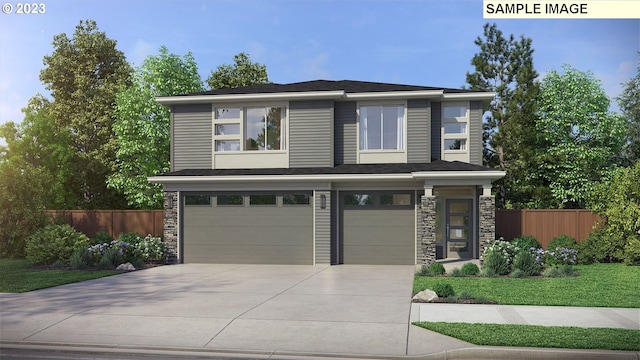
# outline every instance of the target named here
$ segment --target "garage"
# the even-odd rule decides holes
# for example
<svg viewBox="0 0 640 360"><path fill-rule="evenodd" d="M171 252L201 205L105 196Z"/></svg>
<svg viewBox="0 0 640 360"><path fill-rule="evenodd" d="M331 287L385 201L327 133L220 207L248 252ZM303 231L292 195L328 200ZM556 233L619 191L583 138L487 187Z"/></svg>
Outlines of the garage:
<svg viewBox="0 0 640 360"><path fill-rule="evenodd" d="M183 195L182 229L183 233L183 262L188 263L226 263L249 264L313 264L313 203L311 193L298 193L188 193Z"/></svg>
<svg viewBox="0 0 640 360"><path fill-rule="evenodd" d="M340 262L346 264L412 265L416 263L415 246L415 222L414 193L410 191L369 192L356 192L342 193L340 197L341 213L340 223L341 227Z"/></svg>

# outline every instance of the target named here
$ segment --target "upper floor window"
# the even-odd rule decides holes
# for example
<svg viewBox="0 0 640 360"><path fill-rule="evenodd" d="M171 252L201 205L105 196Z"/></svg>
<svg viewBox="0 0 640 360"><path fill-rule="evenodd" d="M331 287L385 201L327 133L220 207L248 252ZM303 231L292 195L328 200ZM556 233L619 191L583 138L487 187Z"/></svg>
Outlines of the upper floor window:
<svg viewBox="0 0 640 360"><path fill-rule="evenodd" d="M452 151L467 151L468 133L469 121L468 104L462 103L455 103L453 104L445 104L443 107L443 121L442 128L443 140L443 149L445 152Z"/></svg>
<svg viewBox="0 0 640 360"><path fill-rule="evenodd" d="M284 128L286 116L286 107L266 107L219 107L214 109L214 143L216 152L233 151L284 150Z"/></svg>
<svg viewBox="0 0 640 360"><path fill-rule="evenodd" d="M360 112L359 124L360 132L360 142L359 146L360 150L400 150L404 149L404 106L362 106L359 108Z"/></svg>

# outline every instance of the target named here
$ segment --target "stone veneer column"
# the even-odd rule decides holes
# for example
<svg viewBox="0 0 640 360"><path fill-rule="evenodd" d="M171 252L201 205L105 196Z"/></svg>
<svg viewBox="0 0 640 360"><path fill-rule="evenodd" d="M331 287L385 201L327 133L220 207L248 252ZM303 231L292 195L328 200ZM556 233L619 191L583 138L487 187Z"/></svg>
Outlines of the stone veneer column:
<svg viewBox="0 0 640 360"><path fill-rule="evenodd" d="M484 250L489 244L491 242L495 240L495 196L479 196L479 254L481 261Z"/></svg>
<svg viewBox="0 0 640 360"><path fill-rule="evenodd" d="M421 203L418 212L417 232L419 241L418 245L417 264L428 265L436 261L436 197L423 195L421 198Z"/></svg>
<svg viewBox="0 0 640 360"><path fill-rule="evenodd" d="M166 250L167 258L167 263L172 264L177 263L178 259L177 255L178 253L178 194L174 191L164 191L164 219L163 238Z"/></svg>

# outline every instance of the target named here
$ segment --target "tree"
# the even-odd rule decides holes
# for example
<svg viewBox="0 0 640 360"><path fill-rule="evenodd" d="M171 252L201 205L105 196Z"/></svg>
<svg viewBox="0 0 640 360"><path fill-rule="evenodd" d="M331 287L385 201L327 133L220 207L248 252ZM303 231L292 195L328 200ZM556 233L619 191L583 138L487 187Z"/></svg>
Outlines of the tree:
<svg viewBox="0 0 640 360"><path fill-rule="evenodd" d="M246 53L242 52L234 56L234 65L225 64L218 66L216 70L212 72L206 82L209 86L211 90L226 88L235 88L245 86L268 83L269 81L265 65L252 62L249 56Z"/></svg>
<svg viewBox="0 0 640 360"><path fill-rule="evenodd" d="M129 85L132 70L121 51L116 49L116 41L108 38L104 32L100 32L95 21L87 20L79 23L71 39L64 33L55 36L53 40L54 51L51 55L43 57L45 67L40 74L40 78L54 100L51 105L51 112L54 120L59 128L65 128L69 131L74 153L73 163L78 165L74 175L74 191L76 195L76 206L82 208L125 207L124 198L113 190L107 189L105 180L114 166L115 148L112 126L115 119L114 113L116 93L123 87Z"/></svg>
<svg viewBox="0 0 640 360"><path fill-rule="evenodd" d="M564 64L562 74L554 70L549 71L542 82L538 99L539 109L538 113L539 117L535 128L539 148L544 149L539 166L531 171L549 187L554 201L554 206L568 208L582 208L586 206L586 199L592 188L593 184L610 176L615 166L614 159L620 152L624 144L625 128L624 118L609 112L610 101L600 83L591 72L582 72Z"/></svg>
<svg viewBox="0 0 640 360"><path fill-rule="evenodd" d="M622 158L625 165L629 165L640 159L640 60L639 62L636 76L624 84L625 88L621 95L617 99L620 107L627 122L627 141L623 150Z"/></svg>
<svg viewBox="0 0 640 360"><path fill-rule="evenodd" d="M140 208L161 208L163 196L161 186L147 182L147 177L170 171L170 118L169 109L155 101L156 97L196 92L204 90L193 55L189 53L182 57L170 53L164 46L159 49L159 54L147 57L134 75L133 84L118 93L116 101L116 120L113 126L117 145L115 172L108 177L107 185L122 192L130 205Z"/></svg>
<svg viewBox="0 0 640 360"><path fill-rule="evenodd" d="M5 161L21 168L28 166L47 176L48 182L39 196L48 209L66 209L73 208L75 204L75 197L73 193L73 174L75 170L75 165L72 161L74 155L71 145L69 132L65 129L60 128L53 119L51 112L51 103L39 93L29 100L28 106L21 110L25 115L23 122L18 125L10 122L0 126L0 137L4 138L7 143L7 148L2 156Z"/></svg>
<svg viewBox="0 0 640 360"><path fill-rule="evenodd" d="M530 160L535 152L535 136L530 130L536 122L535 112L536 106L535 99L539 86L536 80L538 75L533 65L533 56L532 39L521 36L518 41L512 34L506 39L495 24L485 24L483 34L484 38L478 37L474 43L480 48L480 52L474 55L471 62L475 69L474 73L467 73L466 80L472 90L496 92L496 98L488 105L483 132L484 144L483 154L485 165L506 171L506 176L498 182L498 203L501 207L512 206L522 206L522 203L530 199L537 186L524 179Z"/></svg>

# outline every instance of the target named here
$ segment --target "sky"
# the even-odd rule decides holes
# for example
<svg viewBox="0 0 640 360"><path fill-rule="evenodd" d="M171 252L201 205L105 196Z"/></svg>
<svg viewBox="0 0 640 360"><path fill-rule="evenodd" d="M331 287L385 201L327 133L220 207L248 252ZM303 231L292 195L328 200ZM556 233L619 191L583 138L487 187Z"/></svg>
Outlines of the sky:
<svg viewBox="0 0 640 360"><path fill-rule="evenodd" d="M43 66L43 57L52 53L52 40L55 35L65 33L70 37L81 20L93 19L108 37L117 41L117 47L134 66L140 65L146 56L157 54L161 46L166 45L170 52L181 55L191 52L195 58L203 81L221 64L232 64L235 53L246 52L255 61L266 65L270 82L285 83L320 79L335 80L355 80L456 88L464 86L466 73L474 70L469 62L478 49L474 42L487 22L495 22L505 34L523 35L533 40L535 69L543 76L550 70L560 71L565 62L580 71L592 71L612 99L622 93L622 84L636 74L640 48L640 19L616 20L543 19L533 20L483 20L482 0L169 0L35 0L45 5L45 12L40 14L15 14L14 0L4 0L14 5L14 10L11 14L0 13L0 124L9 121L20 122L23 118L21 110L36 93L50 95L38 78ZM610 110L620 111L614 99Z"/></svg>

